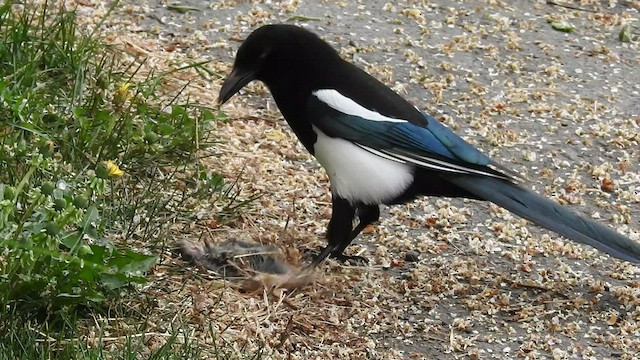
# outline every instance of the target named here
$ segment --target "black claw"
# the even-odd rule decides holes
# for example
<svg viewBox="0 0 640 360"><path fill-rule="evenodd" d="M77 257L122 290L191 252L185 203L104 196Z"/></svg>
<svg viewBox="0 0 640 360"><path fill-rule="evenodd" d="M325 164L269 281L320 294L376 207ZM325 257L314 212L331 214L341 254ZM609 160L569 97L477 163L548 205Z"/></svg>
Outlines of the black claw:
<svg viewBox="0 0 640 360"><path fill-rule="evenodd" d="M344 263L351 264L357 266L365 266L369 264L369 260L365 257L361 256L352 256L341 254L332 254L330 258L334 259L339 262Z"/></svg>
<svg viewBox="0 0 640 360"><path fill-rule="evenodd" d="M312 249L307 249L303 250L304 257L311 260L310 267L315 267L322 263L327 257L329 257L341 263L346 263L351 264L357 266L363 266L369 264L368 258L361 256L352 256L346 255L342 253L331 252L327 247L316 250Z"/></svg>

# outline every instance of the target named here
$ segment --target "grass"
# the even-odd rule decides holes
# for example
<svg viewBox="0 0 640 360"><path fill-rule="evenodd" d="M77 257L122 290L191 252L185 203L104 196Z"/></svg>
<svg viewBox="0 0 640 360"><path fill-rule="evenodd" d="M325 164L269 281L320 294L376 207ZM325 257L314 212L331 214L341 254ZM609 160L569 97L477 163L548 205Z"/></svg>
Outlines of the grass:
<svg viewBox="0 0 640 360"><path fill-rule="evenodd" d="M225 117L217 111L192 105L183 93L166 93L160 85L167 74L142 74L144 63L126 63L119 59L117 50L104 45L98 33L88 33L76 27L76 14L46 2L37 5L5 0L0 8L0 216L0 359L109 358L133 359L142 356L157 359L197 358L203 356L179 326L164 336L164 344L149 354L137 334L145 332L145 314L125 310L127 302L138 301L140 285L148 281L147 274L158 261L158 256L170 242L175 224L195 218L196 203L217 203L219 221L232 217L251 201L240 197L238 191L220 175L202 165L198 156L211 144L210 124ZM89 327L90 319L101 314L124 318L131 328L115 340L99 332L89 340L83 330ZM105 350L106 341L118 344Z"/></svg>

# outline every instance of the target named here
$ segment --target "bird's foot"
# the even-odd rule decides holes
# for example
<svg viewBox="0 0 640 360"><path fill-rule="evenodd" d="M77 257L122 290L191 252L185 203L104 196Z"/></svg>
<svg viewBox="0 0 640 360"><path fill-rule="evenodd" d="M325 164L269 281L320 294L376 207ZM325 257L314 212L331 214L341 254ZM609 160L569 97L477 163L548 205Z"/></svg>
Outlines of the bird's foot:
<svg viewBox="0 0 640 360"><path fill-rule="evenodd" d="M356 255L352 256L341 253L342 254L332 254L331 257L332 258L341 263L348 264L356 266L365 266L369 264L369 260L365 257Z"/></svg>
<svg viewBox="0 0 640 360"><path fill-rule="evenodd" d="M360 266L368 265L369 261L366 257L360 256L355 255L355 256L346 255L343 253L332 252L327 256L339 262L353 265ZM313 264L318 265L327 257L323 255L323 251L327 248L322 248L318 250L311 249L307 249L303 250L304 257L311 260ZM321 260L319 257L324 257Z"/></svg>

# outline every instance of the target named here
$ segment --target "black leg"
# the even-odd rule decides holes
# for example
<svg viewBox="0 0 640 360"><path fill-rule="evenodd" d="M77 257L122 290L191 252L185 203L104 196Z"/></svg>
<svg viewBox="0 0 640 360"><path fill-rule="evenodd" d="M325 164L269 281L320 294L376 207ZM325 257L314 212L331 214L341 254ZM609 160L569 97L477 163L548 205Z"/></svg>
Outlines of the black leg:
<svg viewBox="0 0 640 360"><path fill-rule="evenodd" d="M313 260L310 266L315 267L332 254L340 247L343 251L351 241L350 234L351 236L353 225L353 221L355 214L355 208L346 200L334 195L332 202L332 214L327 231L327 235L328 245Z"/></svg>
<svg viewBox="0 0 640 360"><path fill-rule="evenodd" d="M378 205L361 205L357 207L357 211L356 213L359 219L358 225L350 232L348 241L342 243L332 252L331 256L338 259L345 258L344 251L348 246L366 227L379 219L380 214L380 210Z"/></svg>
<svg viewBox="0 0 640 360"><path fill-rule="evenodd" d="M358 262L367 263L366 259L358 256L347 256L342 253L350 244L362 231L365 227L379 219L380 211L378 205L361 205L357 207L357 214L359 221L357 226L353 229L353 219L355 215L355 208L346 200L337 198L333 202L333 210L327 233L328 245L312 261L311 266L315 267L329 256L341 261L354 260Z"/></svg>

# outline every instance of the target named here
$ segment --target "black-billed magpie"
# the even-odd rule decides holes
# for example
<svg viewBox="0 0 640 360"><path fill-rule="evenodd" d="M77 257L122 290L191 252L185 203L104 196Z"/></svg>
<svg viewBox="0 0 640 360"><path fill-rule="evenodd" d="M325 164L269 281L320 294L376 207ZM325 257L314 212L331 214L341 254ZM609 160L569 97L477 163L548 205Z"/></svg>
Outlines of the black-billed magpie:
<svg viewBox="0 0 640 360"><path fill-rule="evenodd" d="M589 245L620 259L640 264L640 244L633 241L605 226L575 214L563 206L521 187L512 173L473 147L437 120L416 108L392 90L356 66L342 59L330 45L311 32L293 25L266 25L254 31L239 47L232 70L221 88L218 102L223 104L252 80L260 80L267 85L284 117L306 149L315 157L328 173L332 190L332 213L327 232L328 244L312 262L314 267L328 256L345 259L344 250L365 227L380 218L379 205L405 203L419 196L460 197L490 201L524 218L577 242ZM353 221L357 215L359 222L354 228Z"/></svg>

